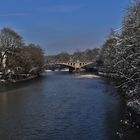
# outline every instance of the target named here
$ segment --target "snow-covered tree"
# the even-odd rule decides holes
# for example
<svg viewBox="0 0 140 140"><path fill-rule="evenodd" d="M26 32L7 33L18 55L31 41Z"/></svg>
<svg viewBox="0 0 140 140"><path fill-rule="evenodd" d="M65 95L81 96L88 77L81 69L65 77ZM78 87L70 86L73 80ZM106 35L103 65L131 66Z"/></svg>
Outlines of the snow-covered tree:
<svg viewBox="0 0 140 140"><path fill-rule="evenodd" d="M130 97L130 98L134 98L140 96L138 91L139 91L140 85L140 0L137 0L133 5L128 8L128 11L127 16L124 17L121 34L119 36L115 35L110 37L105 43L103 46L101 53L103 59L104 65L104 67L106 71L110 70L110 74L111 72L115 73L114 76L117 82L117 86L127 93L126 95Z"/></svg>

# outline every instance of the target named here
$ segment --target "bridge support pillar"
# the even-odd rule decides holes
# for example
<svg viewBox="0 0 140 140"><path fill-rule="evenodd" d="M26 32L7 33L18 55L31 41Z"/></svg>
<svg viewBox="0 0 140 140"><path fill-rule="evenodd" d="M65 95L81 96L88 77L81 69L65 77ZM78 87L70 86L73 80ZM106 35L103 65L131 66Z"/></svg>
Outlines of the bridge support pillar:
<svg viewBox="0 0 140 140"><path fill-rule="evenodd" d="M69 71L70 73L74 71L73 70L72 68L69 68Z"/></svg>
<svg viewBox="0 0 140 140"><path fill-rule="evenodd" d="M78 73L80 72L80 68L75 68L75 72Z"/></svg>

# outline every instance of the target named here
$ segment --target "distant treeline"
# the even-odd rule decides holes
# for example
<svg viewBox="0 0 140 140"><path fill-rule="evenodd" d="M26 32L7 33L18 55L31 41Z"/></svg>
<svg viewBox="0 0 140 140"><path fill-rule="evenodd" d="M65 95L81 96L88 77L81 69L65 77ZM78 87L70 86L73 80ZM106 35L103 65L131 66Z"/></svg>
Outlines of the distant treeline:
<svg viewBox="0 0 140 140"><path fill-rule="evenodd" d="M0 30L0 68L1 78L5 79L10 78L12 78L11 75L24 74L30 74L35 75L33 74L38 74L41 72L44 62L44 55L43 51L39 45L30 44L28 45L25 44L21 36L10 28L4 28Z"/></svg>
<svg viewBox="0 0 140 140"><path fill-rule="evenodd" d="M83 61L94 61L98 59L100 50L99 48L95 48L93 49L88 49L84 51L77 50L72 54L66 53L68 52L63 52L59 54L56 55L46 56L47 63L62 62L77 61L77 60L85 62Z"/></svg>

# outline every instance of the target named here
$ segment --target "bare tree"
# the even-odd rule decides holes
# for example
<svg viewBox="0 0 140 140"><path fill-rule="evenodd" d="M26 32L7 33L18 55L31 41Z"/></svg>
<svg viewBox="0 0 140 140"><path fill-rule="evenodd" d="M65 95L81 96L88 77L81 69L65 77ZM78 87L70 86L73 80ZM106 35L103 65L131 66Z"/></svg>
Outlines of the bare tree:
<svg viewBox="0 0 140 140"><path fill-rule="evenodd" d="M20 69L20 73L26 73L26 74L30 73L34 71L34 74L41 72L43 68L44 64L44 55L43 51L40 46L32 44L31 44L24 46L21 48L19 50L17 62L17 65Z"/></svg>
<svg viewBox="0 0 140 140"><path fill-rule="evenodd" d="M8 54L14 54L16 48L21 47L23 44L22 37L19 35L14 31L9 28L2 28L4 29L0 30L0 61L1 59L0 63L1 67L6 68L6 62L7 64L6 60L8 59L6 59Z"/></svg>

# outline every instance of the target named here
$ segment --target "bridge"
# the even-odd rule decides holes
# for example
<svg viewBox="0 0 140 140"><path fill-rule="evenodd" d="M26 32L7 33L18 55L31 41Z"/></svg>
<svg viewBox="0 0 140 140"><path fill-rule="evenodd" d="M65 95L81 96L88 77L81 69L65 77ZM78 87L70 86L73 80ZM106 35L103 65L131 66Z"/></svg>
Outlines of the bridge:
<svg viewBox="0 0 140 140"><path fill-rule="evenodd" d="M69 68L69 70L70 72L75 71L76 72L80 72L81 69L85 69L87 67L91 65L96 65L96 61L88 62L83 62L77 61L75 62L61 62L51 63L48 65L55 66L59 66L57 65L62 66L68 68Z"/></svg>

